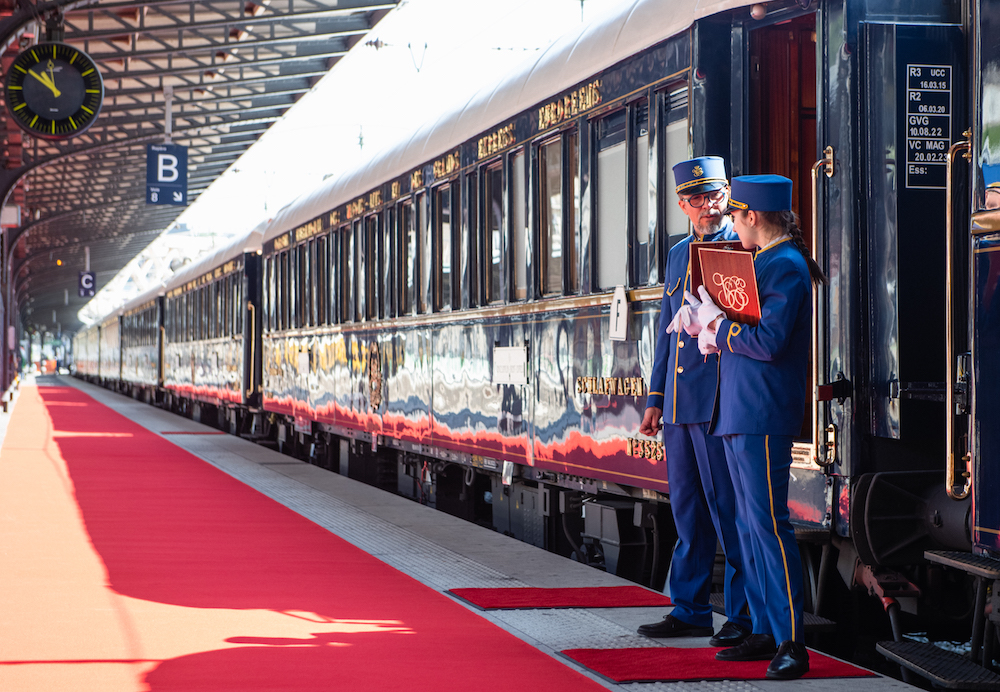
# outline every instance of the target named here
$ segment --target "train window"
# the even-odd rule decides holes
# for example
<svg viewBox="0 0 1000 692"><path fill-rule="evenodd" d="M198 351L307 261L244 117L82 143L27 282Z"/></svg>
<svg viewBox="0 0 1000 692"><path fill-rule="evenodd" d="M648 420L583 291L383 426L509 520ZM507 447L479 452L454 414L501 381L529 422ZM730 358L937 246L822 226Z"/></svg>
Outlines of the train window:
<svg viewBox="0 0 1000 692"><path fill-rule="evenodd" d="M364 238L364 226L362 221L358 221L352 224L351 232L354 244L353 248L354 278L353 290L354 302L354 315L355 321L363 321L366 315L367 287L366 244Z"/></svg>
<svg viewBox="0 0 1000 692"><path fill-rule="evenodd" d="M628 181L626 135L626 110L618 110L597 122L597 197L596 204L597 218L595 262L597 269L597 288L606 290L627 283L627 235L622 231L628 227Z"/></svg>
<svg viewBox="0 0 1000 692"><path fill-rule="evenodd" d="M243 299L243 287L242 274L238 274L233 277L233 335L242 335L244 330L243 325L244 306Z"/></svg>
<svg viewBox="0 0 1000 692"><path fill-rule="evenodd" d="M323 325L327 323L327 282L328 278L327 245L327 237L318 237L310 245L315 278L314 283L314 293L315 299L313 309L313 323L317 325Z"/></svg>
<svg viewBox="0 0 1000 692"><path fill-rule="evenodd" d="M487 168L484 174L483 253L485 268L485 302L489 304L502 302L503 252L502 242L504 210L503 179L502 165L498 163Z"/></svg>
<svg viewBox="0 0 1000 692"><path fill-rule="evenodd" d="M416 214L418 255L417 260L417 271L420 278L418 288L418 312L423 313L428 312L431 306L431 267L430 263L432 238L429 227L430 218L429 209L429 197L424 193L419 193L417 197Z"/></svg>
<svg viewBox="0 0 1000 692"><path fill-rule="evenodd" d="M477 204L478 194L476 175L473 171L466 176L465 190L466 198L465 203L457 206L462 211L455 216L461 218L459 238L460 285L461 289L460 308L467 308L474 307L479 304L479 278L477 246L478 208ZM460 184L455 183L456 190Z"/></svg>
<svg viewBox="0 0 1000 692"><path fill-rule="evenodd" d="M565 280L565 289L567 293L578 293L580 289L580 249L582 245L581 232L577 211L580 207L581 196L579 136L575 130L565 135L565 147L566 157L564 169L568 183L566 190L568 197L564 210L565 228L565 249L566 259L564 263L567 273Z"/></svg>
<svg viewBox="0 0 1000 692"><path fill-rule="evenodd" d="M526 222L526 183L525 156L523 150L511 156L511 226L510 230L513 249L514 300L523 300L527 298L527 252L528 230Z"/></svg>
<svg viewBox="0 0 1000 692"><path fill-rule="evenodd" d="M664 99L665 121L664 134L662 138L664 149L664 169L665 191L671 191L664 195L665 219L667 246L664 251L673 245L688 235L690 226L689 220L677 203L677 198L673 191L672 166L691 157L688 135L688 90L686 86L660 96Z"/></svg>
<svg viewBox="0 0 1000 692"><path fill-rule="evenodd" d="M354 286L355 282L355 238L350 225L345 225L340 232L342 245L341 249L342 273L343 278L342 291L342 319L346 322L352 322L355 318Z"/></svg>
<svg viewBox="0 0 1000 692"><path fill-rule="evenodd" d="M452 305L453 230L452 217L452 203L451 186L447 184L434 189L434 236L433 243L434 259L433 266L435 267L434 284L435 311L450 310Z"/></svg>
<svg viewBox="0 0 1000 692"><path fill-rule="evenodd" d="M297 248L288 249L284 254L287 262L286 268L288 304L288 317L287 328L294 329L300 325L301 305L301 299L300 290L301 278L299 272L299 266Z"/></svg>
<svg viewBox="0 0 1000 692"><path fill-rule="evenodd" d="M309 245L307 241L297 247L296 252L298 260L297 265L299 306L297 326L303 327L312 325L311 315L312 311L311 299L313 287L312 285L311 266L309 254Z"/></svg>
<svg viewBox="0 0 1000 692"><path fill-rule="evenodd" d="M562 293L563 265L564 260L563 253L563 168L562 139L559 138L540 145L538 149L538 162L539 170L538 179L539 201L538 207L539 231L539 255L541 259L541 291L543 295L557 295Z"/></svg>
<svg viewBox="0 0 1000 692"><path fill-rule="evenodd" d="M268 257L264 262L264 286L263 295L264 321L265 331L272 331L275 329L274 318L274 285L273 281L274 271L274 261L273 257Z"/></svg>
<svg viewBox="0 0 1000 692"><path fill-rule="evenodd" d="M379 218L377 214L372 214L364 220L365 237L364 241L365 271L364 291L366 298L366 319L374 319L379 317L379 305L381 301L381 291L380 283L377 279L377 268L381 266L379 255Z"/></svg>
<svg viewBox="0 0 1000 692"><path fill-rule="evenodd" d="M636 238L633 265L635 269L634 284L645 285L649 279L650 241L655 235L655 228L651 228L650 209L655 209L656 190L655 179L650 178L649 113L648 102L643 100L629 107L633 122L633 131L636 144L635 173L635 230Z"/></svg>
<svg viewBox="0 0 1000 692"><path fill-rule="evenodd" d="M408 201L398 205L400 247L399 251L400 265L399 275L400 281L401 314L412 314L416 301L416 251L417 247L416 230L412 204Z"/></svg>
<svg viewBox="0 0 1000 692"><path fill-rule="evenodd" d="M394 241L396 236L395 229L396 216L394 210L390 208L385 211L382 220L381 247L381 268L380 272L381 290L380 318L390 318L396 315L397 306L396 302L397 296L394 290L394 259L396 255Z"/></svg>
<svg viewBox="0 0 1000 692"><path fill-rule="evenodd" d="M279 255L279 260L278 293L281 311L279 317L280 321L279 328L283 330L289 329L291 325L290 319L291 311L290 312L291 295L290 291L291 285L289 274L289 252L286 250Z"/></svg>

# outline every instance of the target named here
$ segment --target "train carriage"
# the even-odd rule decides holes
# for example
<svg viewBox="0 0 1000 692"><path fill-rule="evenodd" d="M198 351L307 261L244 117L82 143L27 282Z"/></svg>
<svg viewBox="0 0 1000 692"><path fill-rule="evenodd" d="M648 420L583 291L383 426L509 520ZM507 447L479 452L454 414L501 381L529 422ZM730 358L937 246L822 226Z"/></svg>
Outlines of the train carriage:
<svg viewBox="0 0 1000 692"><path fill-rule="evenodd" d="M117 312L101 321L99 328L99 365L98 378L103 385L117 390L120 386L121 380L121 345L120 316Z"/></svg>
<svg viewBox="0 0 1000 692"><path fill-rule="evenodd" d="M801 540L809 610L844 617L841 649L878 647L890 660L956 687L963 683L915 662L901 635L906 626L934 635L970 626L973 661L996 642L984 598L1000 563L1000 510L988 499L1000 492L997 259L1000 242L1000 0L885 2L878 0L778 0L774 2L635 0L554 45L356 169L337 176L281 211L258 236L259 267L244 270L243 327L215 337L205 315L226 314L205 287L225 276L230 259L209 259L176 278L167 292L164 385L173 396L266 415L258 420L291 453L656 587L663 583L669 546L669 486L661 442L638 435L653 358L666 251L690 229L672 191L671 166L694 155L723 155L732 175L779 173L794 180L794 203L811 252L831 281L815 291L808 402L795 446L789 506ZM242 333L244 362L233 370L222 344L235 345ZM243 384L210 380L225 370L242 373Z"/></svg>
<svg viewBox="0 0 1000 692"><path fill-rule="evenodd" d="M98 381L100 368L99 349L99 325L92 325L77 332L73 337L73 372L75 376L94 382Z"/></svg>
<svg viewBox="0 0 1000 692"><path fill-rule="evenodd" d="M149 404L154 401L163 384L162 369L162 353L163 301L158 288L132 300L123 307L121 321L121 380L126 391L136 398L141 398Z"/></svg>
<svg viewBox="0 0 1000 692"><path fill-rule="evenodd" d="M260 232L254 231L174 274L164 288L164 318L162 334L163 380L167 406L213 423L225 424L235 433L258 401L259 344Z"/></svg>

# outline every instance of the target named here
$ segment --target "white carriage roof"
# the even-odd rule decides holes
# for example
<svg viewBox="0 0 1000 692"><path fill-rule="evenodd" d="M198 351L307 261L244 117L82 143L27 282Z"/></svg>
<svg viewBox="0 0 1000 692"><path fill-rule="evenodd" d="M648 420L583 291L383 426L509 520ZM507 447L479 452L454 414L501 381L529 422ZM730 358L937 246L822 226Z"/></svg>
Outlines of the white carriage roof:
<svg viewBox="0 0 1000 692"><path fill-rule="evenodd" d="M262 223L247 235L238 238L229 244L210 254L205 255L195 262L171 276L162 290L167 292L194 279L234 258L242 256L246 252L259 252L262 246L263 231L266 224Z"/></svg>
<svg viewBox="0 0 1000 692"><path fill-rule="evenodd" d="M264 234L265 242L369 191L377 186L449 151L458 143L466 141L513 116L633 55L689 28L696 20L728 10L753 4L752 0L634 0L623 4L575 33L568 34L494 84L482 88L469 98L419 128L410 136L383 150L364 165L332 177L319 187L279 211Z"/></svg>

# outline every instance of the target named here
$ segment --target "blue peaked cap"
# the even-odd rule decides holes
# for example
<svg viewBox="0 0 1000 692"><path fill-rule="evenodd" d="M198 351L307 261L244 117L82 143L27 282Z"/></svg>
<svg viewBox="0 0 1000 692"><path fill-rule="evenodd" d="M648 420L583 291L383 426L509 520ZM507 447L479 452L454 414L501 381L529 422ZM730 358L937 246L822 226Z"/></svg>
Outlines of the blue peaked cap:
<svg viewBox="0 0 1000 692"><path fill-rule="evenodd" d="M714 156L704 156L680 162L673 166L676 194L696 194L722 188L727 184L727 178L724 160L720 157Z"/></svg>
<svg viewBox="0 0 1000 692"><path fill-rule="evenodd" d="M730 209L761 211L780 211L791 210L792 194L792 180L782 176L769 174L763 175L739 176L731 180Z"/></svg>

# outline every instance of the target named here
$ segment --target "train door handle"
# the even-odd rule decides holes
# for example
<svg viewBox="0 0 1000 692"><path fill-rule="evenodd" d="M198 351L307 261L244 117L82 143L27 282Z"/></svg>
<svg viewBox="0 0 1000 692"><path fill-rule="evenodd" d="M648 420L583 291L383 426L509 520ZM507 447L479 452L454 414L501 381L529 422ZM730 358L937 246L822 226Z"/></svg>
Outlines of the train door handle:
<svg viewBox="0 0 1000 692"><path fill-rule="evenodd" d="M819 287L817 284L812 291L812 333L811 344L812 378L811 415L811 433L813 437L813 462L826 469L835 461L835 454L821 453L825 430L820 428L819 402L819 388L820 356L822 352L820 345L820 325L819 308L820 304ZM832 145L827 145L823 152L825 156L812 166L811 186L812 198L812 218L811 241L813 259L818 265L822 266L819 254L819 223L820 217L819 204L820 200L819 187L820 172L824 173L828 178L832 178L836 171L835 164L835 151Z"/></svg>
<svg viewBox="0 0 1000 692"><path fill-rule="evenodd" d="M953 300L954 256L954 220L953 216L954 198L954 164L959 155L971 161L971 129L963 133L965 139L955 143L949 148L946 171L946 198L945 303L945 388L946 476L945 487L948 497L955 500L962 500L969 496L972 485L972 467L970 455L963 455L963 462L966 468L961 474L961 480L956 482L954 419L955 413L955 376Z"/></svg>

